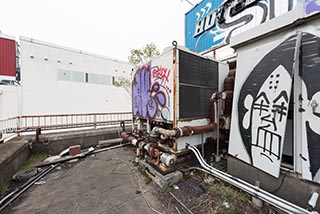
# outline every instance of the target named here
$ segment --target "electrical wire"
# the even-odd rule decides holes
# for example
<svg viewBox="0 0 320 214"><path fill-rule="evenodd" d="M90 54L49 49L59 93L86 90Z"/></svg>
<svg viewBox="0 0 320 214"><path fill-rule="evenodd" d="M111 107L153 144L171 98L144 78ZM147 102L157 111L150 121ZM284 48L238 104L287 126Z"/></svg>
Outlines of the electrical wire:
<svg viewBox="0 0 320 214"><path fill-rule="evenodd" d="M286 170L288 171L284 174L278 187L271 191L268 192L272 193L276 193L282 186L284 182L285 178L290 172L290 170Z"/></svg>
<svg viewBox="0 0 320 214"><path fill-rule="evenodd" d="M191 2L188 0L184 0L194 7L195 5Z"/></svg>
<svg viewBox="0 0 320 214"><path fill-rule="evenodd" d="M146 202L147 206L154 212L158 214L162 214L162 213L152 207L148 200L146 199L141 183L139 176L136 172L134 168L132 168L129 164L124 161L120 159L116 159L119 160L121 162L122 162L130 168L136 177L138 182L139 187L145 202Z"/></svg>
<svg viewBox="0 0 320 214"><path fill-rule="evenodd" d="M191 214L193 214L193 212L189 209L185 206L187 205L185 205L171 192L169 192L170 195L179 203L181 203L179 204L183 206L183 208L184 208Z"/></svg>

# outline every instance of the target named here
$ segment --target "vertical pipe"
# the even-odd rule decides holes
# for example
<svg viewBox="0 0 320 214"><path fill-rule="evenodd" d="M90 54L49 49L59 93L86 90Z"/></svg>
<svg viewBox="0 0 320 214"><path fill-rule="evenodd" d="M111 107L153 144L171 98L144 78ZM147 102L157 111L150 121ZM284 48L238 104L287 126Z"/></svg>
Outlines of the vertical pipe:
<svg viewBox="0 0 320 214"><path fill-rule="evenodd" d="M293 69L293 95L294 111L293 116L294 120L293 125L293 150L294 156L293 160L294 160L293 166L295 171L301 173L302 171L302 159L300 158L300 154L302 154L302 149L303 135L302 130L303 118L301 113L299 110L302 105L302 100L300 99L302 92L302 79L300 71L300 53L302 34L301 32L298 32L294 58Z"/></svg>
<svg viewBox="0 0 320 214"><path fill-rule="evenodd" d="M216 150L217 148L215 160L216 162L220 161L219 147L220 129L219 115L220 113L220 107L219 103L220 99L216 99L217 107L216 111L217 117L217 122L216 120L217 126L217 138L216 143L217 141Z"/></svg>
<svg viewBox="0 0 320 214"><path fill-rule="evenodd" d="M177 89L177 51L176 46L173 50L173 66L174 74L173 91L173 106L174 110L173 115L173 127L176 128L177 126L177 93L176 95Z"/></svg>
<svg viewBox="0 0 320 214"><path fill-rule="evenodd" d="M203 138L203 134L201 132L201 136L202 150L202 156L204 159L204 145Z"/></svg>
<svg viewBox="0 0 320 214"><path fill-rule="evenodd" d="M17 135L20 136L20 132L21 128L20 130L21 126L20 121L20 116L16 117L17 122L16 120L17 125L16 123L17 127Z"/></svg>
<svg viewBox="0 0 320 214"><path fill-rule="evenodd" d="M177 126L177 47L178 46L174 45L175 46L173 50L173 65L174 75L173 80L174 78L173 85L173 119L173 127L176 128ZM174 144L173 146L174 152L177 152L177 141L178 140L174 139Z"/></svg>

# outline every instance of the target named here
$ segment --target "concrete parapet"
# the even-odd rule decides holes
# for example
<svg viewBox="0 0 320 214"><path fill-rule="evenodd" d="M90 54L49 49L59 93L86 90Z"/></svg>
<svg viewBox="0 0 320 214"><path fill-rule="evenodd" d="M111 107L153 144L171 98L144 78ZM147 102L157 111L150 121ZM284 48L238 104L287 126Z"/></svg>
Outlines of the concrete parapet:
<svg viewBox="0 0 320 214"><path fill-rule="evenodd" d="M30 154L30 149L27 142L22 138L24 137L17 137L5 143L1 144L0 145L0 188L4 188L9 185L11 179L14 174L23 164L28 158Z"/></svg>
<svg viewBox="0 0 320 214"><path fill-rule="evenodd" d="M32 136L32 141L35 142L33 146L33 152L44 152L53 155L59 154L63 150L74 145L80 145L82 149L85 149L97 145L99 141L107 140L112 139L119 138L122 131L120 127L109 127L111 128L106 128L86 130L71 131L67 132L55 133L51 133L41 134L39 137L39 142L36 142L36 138Z"/></svg>

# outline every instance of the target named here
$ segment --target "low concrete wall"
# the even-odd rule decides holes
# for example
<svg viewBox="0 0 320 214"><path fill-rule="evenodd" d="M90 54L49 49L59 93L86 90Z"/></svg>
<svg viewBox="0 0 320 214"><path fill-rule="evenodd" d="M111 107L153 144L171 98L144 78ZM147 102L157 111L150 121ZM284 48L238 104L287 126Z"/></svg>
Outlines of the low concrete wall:
<svg viewBox="0 0 320 214"><path fill-rule="evenodd" d="M301 207L306 209L308 201L310 198L312 193L316 192L320 193L320 185L315 183L300 179L296 175L281 171L281 174L279 178L276 178L269 175L260 170L255 168L248 164L240 160L233 157L228 157L228 173L252 184L255 184L255 180L260 182L260 188L300 206ZM320 209L320 203L318 202L316 209L318 212Z"/></svg>
<svg viewBox="0 0 320 214"><path fill-rule="evenodd" d="M42 152L46 153L50 155L54 155L58 154L62 151L70 146L75 145L80 145L82 150L88 148L92 146L96 146L99 141L118 138L121 138L121 134L122 130L120 127L114 127L112 128L95 129L67 132L59 133L41 134L39 137L39 142L35 142L37 141L34 135L31 139L28 139L33 142L33 152L36 153Z"/></svg>
<svg viewBox="0 0 320 214"><path fill-rule="evenodd" d="M0 187L3 188L7 187L10 183L12 177L15 173L23 164L28 158L30 155L30 148L27 143L24 142L23 138L19 137L2 144L0 144L0 153L1 151L0 160Z"/></svg>

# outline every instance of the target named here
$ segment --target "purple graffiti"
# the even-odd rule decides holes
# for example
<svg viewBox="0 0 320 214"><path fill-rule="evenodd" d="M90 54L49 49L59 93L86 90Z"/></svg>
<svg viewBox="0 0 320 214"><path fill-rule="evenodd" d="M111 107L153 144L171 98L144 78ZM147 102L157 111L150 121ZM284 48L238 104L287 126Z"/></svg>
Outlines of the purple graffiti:
<svg viewBox="0 0 320 214"><path fill-rule="evenodd" d="M156 117L158 112L161 117L165 119L163 115L168 115L168 113L162 115L161 110L165 108L167 103L167 99L165 93L160 90L161 85L157 82L154 82L151 87L151 67L149 63L147 66L144 66L138 69L134 76L132 85L132 89L133 103L132 101L133 109L133 115L138 116L142 118L147 119L147 118L152 119Z"/></svg>
<svg viewBox="0 0 320 214"><path fill-rule="evenodd" d="M165 107L166 103L166 98L164 93L162 92L158 92L155 96L155 98L158 102L161 107Z"/></svg>
<svg viewBox="0 0 320 214"><path fill-rule="evenodd" d="M150 65L148 65L142 67L138 69L134 76L133 82L132 84L132 88L133 104L132 102L133 108L133 115L140 116L143 118L147 118L148 109L147 111L148 102L150 98L150 91L149 91L151 83L150 72Z"/></svg>
<svg viewBox="0 0 320 214"><path fill-rule="evenodd" d="M306 12L307 14L311 14L311 13L320 11L320 1L318 0L308 0L310 1L306 1Z"/></svg>

